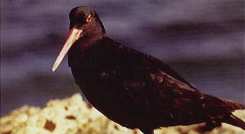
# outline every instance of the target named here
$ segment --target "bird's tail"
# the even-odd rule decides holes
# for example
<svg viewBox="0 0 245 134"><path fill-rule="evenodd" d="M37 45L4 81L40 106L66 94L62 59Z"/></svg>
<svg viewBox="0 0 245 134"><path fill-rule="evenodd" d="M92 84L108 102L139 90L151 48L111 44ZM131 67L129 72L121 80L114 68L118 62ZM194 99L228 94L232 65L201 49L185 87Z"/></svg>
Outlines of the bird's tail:
<svg viewBox="0 0 245 134"><path fill-rule="evenodd" d="M235 126L242 128L244 131L245 129L245 122L241 119L237 117L231 113L231 114L225 117L223 121L224 122L232 125ZM230 100L224 100L224 102L229 110L230 110L230 112L241 109L245 109L245 106L242 104L235 102L234 102Z"/></svg>
<svg viewBox="0 0 245 134"><path fill-rule="evenodd" d="M245 122L234 115L232 114L228 116L224 119L223 120L224 122L241 128L244 130L245 130Z"/></svg>
<svg viewBox="0 0 245 134"><path fill-rule="evenodd" d="M224 100L224 101L229 108L231 112L232 111L240 109L245 109L245 106L242 104L234 102L230 100Z"/></svg>
<svg viewBox="0 0 245 134"><path fill-rule="evenodd" d="M242 104L226 99L223 99L209 95L204 95L205 100L204 98L204 100L206 105L208 105L211 109L211 107L215 108L219 107L219 108L224 110L227 111L231 112L235 110L241 109L245 109L245 106Z"/></svg>
<svg viewBox="0 0 245 134"><path fill-rule="evenodd" d="M225 113L225 114L221 120L220 121L220 122L224 122L241 128L244 130L245 130L245 122L234 115L232 113L233 111L241 109L245 109L245 107L244 105L230 100L222 99L215 97L207 95L206 96L206 102L208 102L207 104L213 109L218 107L217 111ZM220 113L218 114L223 114L221 113ZM210 103L211 102L213 103Z"/></svg>

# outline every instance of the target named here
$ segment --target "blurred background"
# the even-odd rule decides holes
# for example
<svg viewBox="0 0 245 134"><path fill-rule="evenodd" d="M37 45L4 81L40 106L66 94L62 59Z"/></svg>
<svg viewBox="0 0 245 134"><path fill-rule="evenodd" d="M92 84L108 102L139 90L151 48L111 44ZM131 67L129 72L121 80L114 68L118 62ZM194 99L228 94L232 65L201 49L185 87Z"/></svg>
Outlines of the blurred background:
<svg viewBox="0 0 245 134"><path fill-rule="evenodd" d="M128 46L152 55L161 59L173 67L181 75L196 86L203 92L233 100L238 101L245 104L245 15L245 0L214 0L210 1L204 0L133 0L58 0L43 0L39 1L27 0L6 0L1 2L1 111L1 116L12 110L23 105L28 105L43 106L48 99L68 97L75 93L80 91L74 82L70 69L67 64L67 58L55 73L51 72L51 67L56 57L64 42L69 26L68 13L74 6L85 5L91 6L96 10L103 22L107 32L110 37Z"/></svg>

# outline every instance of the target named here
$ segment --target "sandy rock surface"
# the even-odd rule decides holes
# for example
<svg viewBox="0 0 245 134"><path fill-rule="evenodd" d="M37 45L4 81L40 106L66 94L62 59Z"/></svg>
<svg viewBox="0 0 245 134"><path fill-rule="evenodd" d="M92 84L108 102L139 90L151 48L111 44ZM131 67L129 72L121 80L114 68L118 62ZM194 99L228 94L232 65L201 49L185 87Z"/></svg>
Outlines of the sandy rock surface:
<svg viewBox="0 0 245 134"><path fill-rule="evenodd" d="M94 108L84 102L82 98L79 94L76 94L71 97L66 99L60 100L53 100L49 101L45 107L41 108L29 106L24 106L20 108L15 110L7 115L0 118L0 134L141 134L140 130L130 130L115 123L109 120ZM198 125L184 126L179 126L175 127L163 128L155 130L155 134L198 134L204 132L198 132L198 127L203 124L196 124ZM223 123L222 127L214 129L210 132L205 132L205 134L245 134L245 131L239 128ZM234 111L234 114L243 119L245 119L245 110Z"/></svg>

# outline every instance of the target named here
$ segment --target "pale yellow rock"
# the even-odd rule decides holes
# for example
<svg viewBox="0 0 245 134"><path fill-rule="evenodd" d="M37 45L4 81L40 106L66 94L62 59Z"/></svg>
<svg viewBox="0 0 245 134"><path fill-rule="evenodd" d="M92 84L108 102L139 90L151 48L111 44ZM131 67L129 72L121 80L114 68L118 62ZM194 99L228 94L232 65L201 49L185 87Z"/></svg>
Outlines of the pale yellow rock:
<svg viewBox="0 0 245 134"><path fill-rule="evenodd" d="M88 104L84 102L82 98L79 94L76 94L71 97L66 99L60 100L52 100L47 103L46 107L42 108L33 107L29 106L24 106L18 109L17 109L5 116L0 118L0 134L143 134L138 130L131 130L121 126L109 120L94 108L91 108ZM182 134L180 133L189 134L200 134L195 130L200 125L196 124L197 125L183 126L163 128L155 130L155 134ZM222 127L218 128L206 133L207 134L245 134L245 131L239 128L226 124L222 124ZM245 119L245 110L240 110L233 113L241 118Z"/></svg>

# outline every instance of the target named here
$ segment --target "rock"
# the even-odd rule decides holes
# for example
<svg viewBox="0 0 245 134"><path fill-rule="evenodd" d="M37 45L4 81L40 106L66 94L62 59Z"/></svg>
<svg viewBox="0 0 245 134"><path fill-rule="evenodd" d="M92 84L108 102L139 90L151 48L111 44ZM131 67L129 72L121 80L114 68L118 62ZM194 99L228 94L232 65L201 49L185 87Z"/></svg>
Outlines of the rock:
<svg viewBox="0 0 245 134"><path fill-rule="evenodd" d="M85 102L79 94L72 95L72 97L60 100L53 100L49 101L45 107L41 108L29 106L24 106L15 110L7 115L0 118L0 134L36 134L40 133L45 134L109 134L141 134L140 130L131 130L121 126L118 124L108 119L90 105ZM182 133L189 134L199 134L198 127L204 124L193 124L195 125L183 126L178 126L174 127L162 128L155 130L155 133L160 134L178 134ZM227 124L222 124L223 127L217 128L205 134L241 134L245 132L241 129ZM245 110L238 110L233 113L240 118L245 119Z"/></svg>

